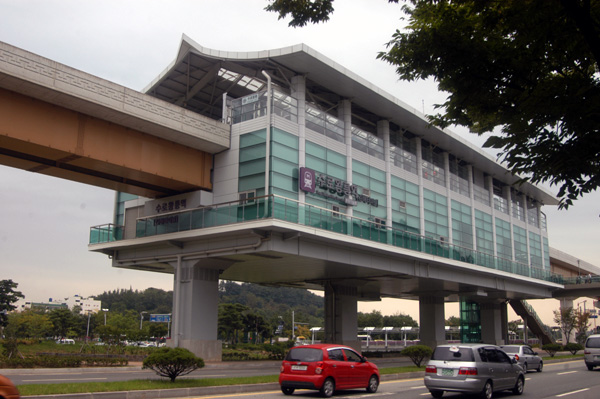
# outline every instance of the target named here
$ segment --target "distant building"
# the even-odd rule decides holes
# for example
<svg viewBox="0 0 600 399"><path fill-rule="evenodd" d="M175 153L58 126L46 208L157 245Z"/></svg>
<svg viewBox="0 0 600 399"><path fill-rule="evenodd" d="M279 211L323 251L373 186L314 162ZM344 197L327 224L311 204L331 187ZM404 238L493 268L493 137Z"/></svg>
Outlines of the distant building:
<svg viewBox="0 0 600 399"><path fill-rule="evenodd" d="M44 308L47 310L61 309L63 308L72 310L76 307L80 307L83 314L92 313L98 313L101 309L101 301L95 299L91 297L87 298L84 298L78 295L74 295L73 297L69 297L62 300L54 300L51 298L46 302L23 302L18 308L19 311L34 308Z"/></svg>

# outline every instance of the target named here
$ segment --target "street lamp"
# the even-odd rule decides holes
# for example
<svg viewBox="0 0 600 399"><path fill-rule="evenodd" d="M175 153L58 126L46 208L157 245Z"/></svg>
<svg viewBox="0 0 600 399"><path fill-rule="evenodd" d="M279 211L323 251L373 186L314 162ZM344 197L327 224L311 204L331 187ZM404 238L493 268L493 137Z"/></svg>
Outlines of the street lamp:
<svg viewBox="0 0 600 399"><path fill-rule="evenodd" d="M108 309L102 309L102 310L104 313L104 324L106 327L107 321L107 312L110 310Z"/></svg>
<svg viewBox="0 0 600 399"><path fill-rule="evenodd" d="M142 311L140 314L140 330L142 329L143 315L144 314L148 313L146 311Z"/></svg>

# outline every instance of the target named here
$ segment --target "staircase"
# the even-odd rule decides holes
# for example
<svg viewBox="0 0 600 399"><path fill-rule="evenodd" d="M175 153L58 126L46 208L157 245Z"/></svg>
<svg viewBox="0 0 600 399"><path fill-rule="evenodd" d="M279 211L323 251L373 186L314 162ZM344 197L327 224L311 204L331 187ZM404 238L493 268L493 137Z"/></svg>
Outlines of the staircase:
<svg viewBox="0 0 600 399"><path fill-rule="evenodd" d="M542 345L555 343L551 329L541 322L539 317L531 305L529 305L526 301L522 300L516 301L511 299L510 304L514 311L522 318L527 321L527 324L529 328L539 339Z"/></svg>

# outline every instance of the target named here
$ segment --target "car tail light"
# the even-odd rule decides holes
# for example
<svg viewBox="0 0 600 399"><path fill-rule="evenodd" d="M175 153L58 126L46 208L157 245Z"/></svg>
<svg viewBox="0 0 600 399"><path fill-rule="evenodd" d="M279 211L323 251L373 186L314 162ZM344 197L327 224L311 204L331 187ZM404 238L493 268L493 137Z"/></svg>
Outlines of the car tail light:
<svg viewBox="0 0 600 399"><path fill-rule="evenodd" d="M514 357L518 362L519 358L519 355L515 355Z"/></svg>
<svg viewBox="0 0 600 399"><path fill-rule="evenodd" d="M426 373L432 373L437 374L437 367L435 366L427 366L426 369Z"/></svg>
<svg viewBox="0 0 600 399"><path fill-rule="evenodd" d="M285 367L283 363L280 367L280 372L282 372L283 373L285 369Z"/></svg>
<svg viewBox="0 0 600 399"><path fill-rule="evenodd" d="M478 373L477 368L473 367L461 367L458 374L461 375L478 375Z"/></svg>
<svg viewBox="0 0 600 399"><path fill-rule="evenodd" d="M315 373L319 375L322 374L323 370L323 364L324 363L320 362L316 364Z"/></svg>
<svg viewBox="0 0 600 399"><path fill-rule="evenodd" d="M591 352L587 350L584 350L584 354L588 355L592 353Z"/></svg>

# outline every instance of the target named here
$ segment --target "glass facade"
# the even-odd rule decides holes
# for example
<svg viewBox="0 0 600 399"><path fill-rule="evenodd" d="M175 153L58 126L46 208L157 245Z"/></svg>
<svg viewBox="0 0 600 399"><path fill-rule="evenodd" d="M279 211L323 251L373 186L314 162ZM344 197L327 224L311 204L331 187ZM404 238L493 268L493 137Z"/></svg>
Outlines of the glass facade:
<svg viewBox="0 0 600 399"><path fill-rule="evenodd" d="M290 123L298 123L298 100L274 89L271 108L274 120L286 122L272 124L270 135L269 190L265 193L266 128L239 132L238 199L231 207L244 203L243 217L224 206L214 220L212 214L202 214L202 221L197 220L199 212L188 220L182 216L180 229L268 216L267 210L250 206L266 195L292 200L286 206L285 218L323 228L340 226L338 231L476 264L521 273L528 266L549 270L549 244L542 232L546 228L545 218L535 201L513 189L508 190L505 184L441 148L396 126L389 126L389 160L385 160L385 143L382 137L365 130L354 125L350 126L351 144L346 142L344 119L324 111L315 103L305 103L306 140L301 144L298 132L287 131ZM256 126L253 120L266 117L267 93L262 90L242 98L228 100L232 124L251 123L245 126ZM304 205L297 202L300 197L298 178L300 166L312 169L322 184L320 193L304 193ZM115 225L123 224L124 202L130 198L120 194L115 209ZM146 223L141 224L145 234L160 234L159 230ZM360 160L347 157L348 143L354 154L361 154ZM300 219L303 205L311 210L305 219ZM419 186L418 172L423 180L437 185ZM353 188L352 195L340 189L342 184ZM325 136L328 141L321 141L313 133ZM365 162L364 154L368 155L373 162ZM386 161L391 162L388 170L383 166ZM347 218L351 208L353 217ZM226 208L228 216L223 217Z"/></svg>
<svg viewBox="0 0 600 399"><path fill-rule="evenodd" d="M266 130L262 130L244 134L240 136L239 165L239 169L238 192L246 192L255 190L257 196L261 196L266 195L265 190L265 182Z"/></svg>
<svg viewBox="0 0 600 399"><path fill-rule="evenodd" d="M419 189L418 185L406 181L395 176L391 176L392 204L392 219L393 227L402 230L418 234L420 234L420 210Z"/></svg>
<svg viewBox="0 0 600 399"><path fill-rule="evenodd" d="M439 149L424 141L423 140L422 149L422 174L423 178L445 187L446 185L444 159L443 153Z"/></svg>
<svg viewBox="0 0 600 399"><path fill-rule="evenodd" d="M472 215L471 207L454 200L451 201L452 213L452 239L454 244L467 248L473 249L473 238Z"/></svg>
<svg viewBox="0 0 600 399"><path fill-rule="evenodd" d="M478 251L490 254L494 254L493 237L493 229L492 218L489 214L475 209L476 242L476 248Z"/></svg>
<svg viewBox="0 0 600 399"><path fill-rule="evenodd" d="M405 137L399 133L395 132L394 134L390 134L390 153L391 161L394 165L403 169L413 174L417 174L417 165L416 144L415 140Z"/></svg>
<svg viewBox="0 0 600 399"><path fill-rule="evenodd" d="M501 219L496 218L496 248L498 256L507 259L512 259L513 257L512 244L511 227L510 223Z"/></svg>
<svg viewBox="0 0 600 399"><path fill-rule="evenodd" d="M363 190L362 194L377 200L378 204L376 207L360 201L354 208L353 216L385 224L387 216L386 183L385 172L373 167L371 167L361 162L354 160L353 165L352 183Z"/></svg>
<svg viewBox="0 0 600 399"><path fill-rule="evenodd" d="M427 189L423 189L423 196L425 228L424 235L433 239L448 242L449 238L448 213L448 209L447 198L443 195L439 194Z"/></svg>

